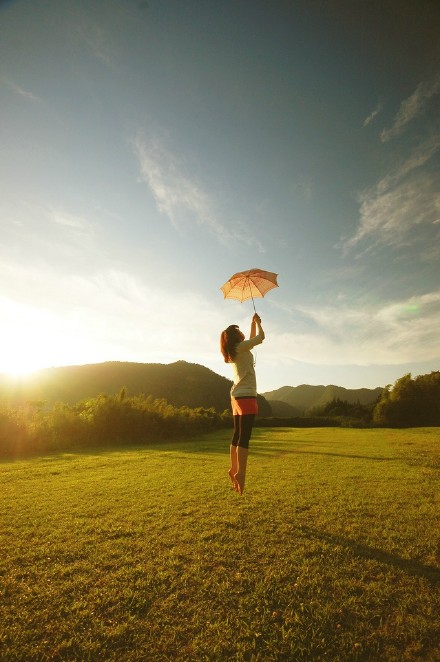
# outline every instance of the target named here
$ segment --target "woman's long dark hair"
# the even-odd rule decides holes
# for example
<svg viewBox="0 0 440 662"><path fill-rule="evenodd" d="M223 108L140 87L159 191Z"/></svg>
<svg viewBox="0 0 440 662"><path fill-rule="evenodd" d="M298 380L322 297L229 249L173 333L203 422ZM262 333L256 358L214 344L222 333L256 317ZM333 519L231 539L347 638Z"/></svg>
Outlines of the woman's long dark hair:
<svg viewBox="0 0 440 662"><path fill-rule="evenodd" d="M236 353L236 346L241 339L237 333L239 329L238 325L231 325L221 333L220 340L220 349L226 363L234 362Z"/></svg>

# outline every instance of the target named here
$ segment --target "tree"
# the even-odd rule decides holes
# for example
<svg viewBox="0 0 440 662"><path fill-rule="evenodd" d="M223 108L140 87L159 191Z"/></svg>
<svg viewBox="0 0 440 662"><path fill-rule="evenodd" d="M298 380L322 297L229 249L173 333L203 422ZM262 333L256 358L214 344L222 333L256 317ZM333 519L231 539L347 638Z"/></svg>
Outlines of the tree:
<svg viewBox="0 0 440 662"><path fill-rule="evenodd" d="M339 398L335 398L323 405L311 408L306 411L307 416L312 417L334 418L339 420L344 425L371 425L373 405L362 405L359 401L352 403Z"/></svg>
<svg viewBox="0 0 440 662"><path fill-rule="evenodd" d="M395 427L436 426L440 425L440 372L436 371L412 379L411 374L407 374L397 380L393 388L389 385L385 388L379 401L374 410L373 420L377 425Z"/></svg>

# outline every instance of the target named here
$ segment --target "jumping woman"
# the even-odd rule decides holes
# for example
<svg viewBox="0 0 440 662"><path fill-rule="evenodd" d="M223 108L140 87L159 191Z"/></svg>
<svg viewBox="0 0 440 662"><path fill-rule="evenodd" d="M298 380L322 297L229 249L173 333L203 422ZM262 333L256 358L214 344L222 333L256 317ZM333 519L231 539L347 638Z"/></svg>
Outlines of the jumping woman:
<svg viewBox="0 0 440 662"><path fill-rule="evenodd" d="M221 352L226 363L232 364L234 378L231 390L231 404L234 423L234 429L230 447L230 463L229 476L233 487L238 493L243 494L245 481L249 442L256 414L258 413L255 369L254 368L254 358L251 352L253 347L263 342L265 336L259 315L255 313L252 319L250 335L248 341L237 325L231 325L221 333L220 342Z"/></svg>

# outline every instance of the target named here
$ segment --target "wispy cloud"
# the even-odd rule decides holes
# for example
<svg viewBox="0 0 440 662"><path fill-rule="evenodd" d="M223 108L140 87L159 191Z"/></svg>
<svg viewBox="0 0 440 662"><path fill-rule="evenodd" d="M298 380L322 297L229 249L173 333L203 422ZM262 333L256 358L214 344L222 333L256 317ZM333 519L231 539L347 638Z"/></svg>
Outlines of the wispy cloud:
<svg viewBox="0 0 440 662"><path fill-rule="evenodd" d="M0 282L12 283L7 296L0 296L0 324L5 330L5 341L0 348L0 372L18 365L37 368L46 366L91 363L110 360L167 363L182 359L194 363L200 363L230 378L230 369L222 362L218 347L219 332L225 325L225 311L199 293L166 291L158 281L153 287L128 271L114 268L101 269L88 276L83 274L72 275L55 272L52 267L0 262ZM434 370L440 359L440 343L437 329L440 323L440 289L382 305L361 306L347 300L323 307L301 306L289 311L299 322L292 331L278 330L273 320L265 324L267 339L264 345L264 362L260 365L259 374L271 364L275 372L290 362L297 362L323 366L400 364L418 362L432 362ZM237 323L248 322L249 312L238 308L235 315L247 317ZM197 343L187 341L197 336Z"/></svg>
<svg viewBox="0 0 440 662"><path fill-rule="evenodd" d="M217 308L198 293L166 291L157 282L154 287L128 272L112 268L98 270L90 276L55 273L50 266L32 266L0 262L0 281L12 283L9 296L0 296L0 324L5 330L5 341L0 348L0 372L18 365L27 365L34 368L56 365L78 364L111 360L165 363L182 359L190 362L221 365L217 338L224 322ZM198 343L188 342L188 338L198 337Z"/></svg>
<svg viewBox="0 0 440 662"><path fill-rule="evenodd" d="M411 95L401 103L398 113L395 117L393 125L389 128L383 130L380 137L382 142L386 142L398 135L405 129L406 125L410 122L417 116L424 111L428 103L432 97L440 92L440 76L433 80L420 83L412 95Z"/></svg>
<svg viewBox="0 0 440 662"><path fill-rule="evenodd" d="M353 248L365 239L370 239L370 247L378 245L399 246L409 241L414 230L422 226L431 227L440 216L440 192L438 184L438 174L435 170L424 167L440 149L440 134L432 136L414 149L410 156L382 178L374 186L359 194L360 212L360 220L356 232L349 238L342 241L341 246L346 250Z"/></svg>
<svg viewBox="0 0 440 662"><path fill-rule="evenodd" d="M32 92L23 88L14 82L9 79L3 78L3 82L17 95L26 101L40 103L42 99L36 95Z"/></svg>
<svg viewBox="0 0 440 662"><path fill-rule="evenodd" d="M52 211L51 214L51 220L55 223L64 227L80 229L84 229L88 224L84 218L60 211Z"/></svg>
<svg viewBox="0 0 440 662"><path fill-rule="evenodd" d="M94 56L96 58L107 65L112 65L113 59L113 50L111 44L110 34L97 24L96 24L87 16L76 25L76 32Z"/></svg>
<svg viewBox="0 0 440 662"><path fill-rule="evenodd" d="M383 178L380 181L377 186L378 192L384 192L397 183L414 170L423 167L433 157L440 148L440 133L432 136L427 140L415 148L410 156L405 161Z"/></svg>
<svg viewBox="0 0 440 662"><path fill-rule="evenodd" d="M23 259L29 264L37 262L41 264L54 261L68 269L77 268L82 272L87 264L92 269L98 264L102 264L107 258L105 225L108 215L92 210L85 214L75 211L68 211L62 206L53 206L32 196L27 199L17 199L14 205L4 206L4 215L8 222L3 223L0 247L0 262L14 255L17 260Z"/></svg>
<svg viewBox="0 0 440 662"><path fill-rule="evenodd" d="M283 355L284 359L326 365L365 365L398 364L427 361L440 362L440 342L437 330L440 324L440 290L381 305L356 307L345 304L316 308L300 307L291 314L300 315L302 319L309 319L309 332L302 323L302 332L271 334L272 341L267 347L268 357L280 362Z"/></svg>
<svg viewBox="0 0 440 662"><path fill-rule="evenodd" d="M398 183L390 189L381 190L381 183L374 189L365 193L361 196L360 217L360 224L355 234L343 244L346 250L352 248L364 239L369 238L373 245L385 245L397 247L408 242L413 231L423 225L428 226L432 225L440 212L440 194L437 176L427 173L412 176L409 180Z"/></svg>
<svg viewBox="0 0 440 662"><path fill-rule="evenodd" d="M95 235L94 224L90 219L76 215L57 209L53 209L48 212L48 219L63 232L63 236L68 238L74 242L79 243L84 248L85 244L92 242Z"/></svg>
<svg viewBox="0 0 440 662"><path fill-rule="evenodd" d="M179 228L185 218L209 230L221 243L226 244L238 241L258 248L260 252L264 251L263 247L251 233L246 232L246 228L242 232L221 222L215 210L216 203L211 195L204 190L200 184L183 172L182 166L176 157L167 150L157 141L147 145L143 139L138 137L133 144L135 154L139 162L141 178L149 187L154 197L158 210L169 218L174 227Z"/></svg>
<svg viewBox="0 0 440 662"><path fill-rule="evenodd" d="M368 126L376 117L381 111L383 106L381 101L379 102L374 110L368 115L364 121L363 126L364 127Z"/></svg>

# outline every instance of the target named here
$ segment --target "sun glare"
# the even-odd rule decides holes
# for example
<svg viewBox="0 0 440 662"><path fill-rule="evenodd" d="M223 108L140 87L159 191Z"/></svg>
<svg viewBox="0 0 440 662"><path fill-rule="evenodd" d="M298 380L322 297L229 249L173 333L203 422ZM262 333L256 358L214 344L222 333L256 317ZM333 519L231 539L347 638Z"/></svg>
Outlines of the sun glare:
<svg viewBox="0 0 440 662"><path fill-rule="evenodd" d="M18 341L13 344L10 340L6 347L2 346L0 354L0 372L15 378L22 377L30 375L42 367L46 367L45 358L49 352L41 351L37 352L35 346L31 347Z"/></svg>
<svg viewBox="0 0 440 662"><path fill-rule="evenodd" d="M16 363L15 365L2 367L1 371L11 377L15 378L29 376L42 366L34 366L24 363Z"/></svg>
<svg viewBox="0 0 440 662"><path fill-rule="evenodd" d="M38 310L28 307L10 303L6 305L3 301L3 306L0 306L0 319L3 318L6 323L4 327L4 334L0 347L0 373L6 374L12 377L21 377L29 375L42 368L54 365L60 353L61 340L57 336L53 319L48 319Z"/></svg>
<svg viewBox="0 0 440 662"><path fill-rule="evenodd" d="M72 322L72 320L37 308L4 300L0 299L0 326L2 330L2 337L0 345L0 374L5 374L13 378L26 377L44 368L99 362L108 358L101 335L99 345L95 345L94 339L90 337L89 329Z"/></svg>

